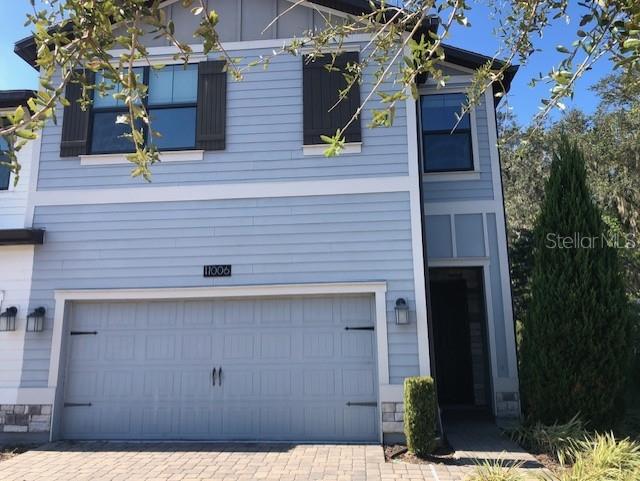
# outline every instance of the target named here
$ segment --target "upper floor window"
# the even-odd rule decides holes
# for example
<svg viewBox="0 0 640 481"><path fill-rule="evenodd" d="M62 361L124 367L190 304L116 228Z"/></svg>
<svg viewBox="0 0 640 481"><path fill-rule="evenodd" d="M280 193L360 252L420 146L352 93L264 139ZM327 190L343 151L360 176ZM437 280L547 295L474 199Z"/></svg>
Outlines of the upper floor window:
<svg viewBox="0 0 640 481"><path fill-rule="evenodd" d="M0 190L8 190L10 181L11 173L10 169L5 165L0 165ZM7 152L8 147L7 141L2 137L0 137L0 162L8 162L8 156L3 152Z"/></svg>
<svg viewBox="0 0 640 481"><path fill-rule="evenodd" d="M451 94L441 94L423 95L420 100L421 110L422 148L425 172L437 172L466 171L474 169L472 138L470 116L468 112L457 122L462 106L466 101L465 95L461 93L453 93Z"/></svg>
<svg viewBox="0 0 640 481"><path fill-rule="evenodd" d="M196 112L198 73L197 63L185 66L181 65L169 66L158 70L147 67L134 69L139 79L149 86L145 103L151 119L151 127L160 133L160 137L152 135L146 126L142 126L146 143L152 143L162 150L182 150L195 148L196 140ZM131 152L133 148L132 140L122 135L130 131L129 124L115 123L118 116L128 113L128 109L121 100L114 99L112 90L105 96L97 94L94 99L91 126L91 153L117 153ZM96 85L104 81L102 74L96 74Z"/></svg>

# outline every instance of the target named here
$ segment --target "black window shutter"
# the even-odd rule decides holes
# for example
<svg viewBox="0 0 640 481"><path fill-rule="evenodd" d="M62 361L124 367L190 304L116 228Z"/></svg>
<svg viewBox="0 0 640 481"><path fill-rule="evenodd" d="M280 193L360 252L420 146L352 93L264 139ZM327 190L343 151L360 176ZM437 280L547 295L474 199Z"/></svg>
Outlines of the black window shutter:
<svg viewBox="0 0 640 481"><path fill-rule="evenodd" d="M89 134L90 112L90 107L83 111L78 101L81 97L82 93L82 85L69 82L66 87L65 96L71 105L64 107L62 131L62 136L60 150L60 156L65 157L76 156L89 153L89 143L88 138ZM93 72L86 71L85 76L89 84L93 84L95 76Z"/></svg>
<svg viewBox="0 0 640 481"><path fill-rule="evenodd" d="M225 142L226 128L226 96L227 74L225 70L225 61L208 61L199 63L198 70L197 120L196 129L196 147L205 150L224 150L226 146Z"/></svg>
<svg viewBox="0 0 640 481"><path fill-rule="evenodd" d="M341 70L329 72L325 66L332 62L331 55L326 55L311 62L305 57L303 64L303 107L304 145L322 144L321 135L334 136L337 129L343 129L350 120L360 105L360 87L358 83L354 84L346 97L336 107L332 109L339 97L339 90L343 90L348 85L342 73L347 63L355 63L359 61L358 52L345 52L337 56L334 66ZM344 133L346 142L361 142L361 131L360 118L358 117L347 129Z"/></svg>

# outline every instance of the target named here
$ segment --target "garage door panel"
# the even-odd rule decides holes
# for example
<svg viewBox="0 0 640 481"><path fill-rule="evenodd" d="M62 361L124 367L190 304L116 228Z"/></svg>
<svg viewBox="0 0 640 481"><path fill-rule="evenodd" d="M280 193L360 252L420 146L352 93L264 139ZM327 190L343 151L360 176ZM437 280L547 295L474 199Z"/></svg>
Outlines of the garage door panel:
<svg viewBox="0 0 640 481"><path fill-rule="evenodd" d="M64 401L73 405L63 409L62 422L63 437L74 439L160 439L324 441L375 441L378 437L378 407L347 407L347 402L376 402L377 396L375 333L371 331L346 331L345 326L374 326L372 296L358 296L257 298L144 302L111 302L74 304L69 327L86 331L97 331L96 335L69 336ZM213 386L212 370L222 368L222 386L218 375ZM91 407L77 407L77 403L91 403Z"/></svg>
<svg viewBox="0 0 640 481"><path fill-rule="evenodd" d="M189 361L197 360L202 361L208 361L212 359L213 340L210 334L199 332L200 333L188 334L182 334L182 340L181 359Z"/></svg>
<svg viewBox="0 0 640 481"><path fill-rule="evenodd" d="M244 333L228 334L223 334L223 361L240 359L245 361L254 359L255 343L255 335L250 332L242 332Z"/></svg>
<svg viewBox="0 0 640 481"><path fill-rule="evenodd" d="M295 380L294 379L295 373L288 369L263 369L260 373L260 389L259 393L262 398L275 399L287 399L291 397L293 393L292 390Z"/></svg>
<svg viewBox="0 0 640 481"><path fill-rule="evenodd" d="M290 332L278 332L276 333L265 333L260 336L260 358L267 361L276 360L290 360L292 353L292 337Z"/></svg>
<svg viewBox="0 0 640 481"><path fill-rule="evenodd" d="M100 337L100 341L104 342L104 359L108 361L118 362L135 360L135 347L136 339L134 334L127 334L123 335L115 334L106 334ZM85 342L91 343L89 336L85 336ZM97 339L97 336L90 336L93 337Z"/></svg>
<svg viewBox="0 0 640 481"><path fill-rule="evenodd" d="M145 401L151 401L158 400L161 398L176 397L178 389L176 384L176 372L169 370L150 370L143 372L143 395Z"/></svg>
<svg viewBox="0 0 640 481"><path fill-rule="evenodd" d="M177 333L173 332L174 333L160 334L148 334L146 338L145 353L144 359L147 361L174 361L176 358L176 339Z"/></svg>
<svg viewBox="0 0 640 481"><path fill-rule="evenodd" d="M368 369L342 369L342 388L341 392L350 397L350 400L359 401L366 397L368 401L375 400L376 389L375 380L372 371Z"/></svg>
<svg viewBox="0 0 640 481"><path fill-rule="evenodd" d="M134 387L134 376L131 371L123 370L104 370L102 377L102 396L107 399L119 399L124 400L131 399L135 396Z"/></svg>
<svg viewBox="0 0 640 481"><path fill-rule="evenodd" d="M344 331L341 335L341 341L342 357L356 360L360 359L365 360L371 359L375 351L375 339L372 331L365 331L352 330L348 331Z"/></svg>
<svg viewBox="0 0 640 481"><path fill-rule="evenodd" d="M377 408L373 406L345 406L343 409L343 417L344 437L354 439L372 439L377 435L378 425Z"/></svg>
<svg viewBox="0 0 640 481"><path fill-rule="evenodd" d="M325 331L315 330L312 332L305 332L303 335L303 354L304 358L319 360L323 359L330 360L335 358L335 331Z"/></svg>
<svg viewBox="0 0 640 481"><path fill-rule="evenodd" d="M214 303L211 301L185 301L183 308L183 323L185 327L203 327L212 326L214 323Z"/></svg>

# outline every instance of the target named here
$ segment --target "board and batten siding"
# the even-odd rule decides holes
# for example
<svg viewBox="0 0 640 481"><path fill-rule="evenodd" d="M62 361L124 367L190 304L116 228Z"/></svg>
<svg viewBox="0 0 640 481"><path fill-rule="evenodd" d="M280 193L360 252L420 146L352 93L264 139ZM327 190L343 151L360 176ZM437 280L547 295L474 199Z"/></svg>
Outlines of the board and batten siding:
<svg viewBox="0 0 640 481"><path fill-rule="evenodd" d="M401 383L404 377L418 374L418 347L417 343L409 197L407 192L392 193L228 200L36 207L34 227L47 227L47 243L36 248L31 301L32 306L46 306L48 314L44 333L26 333L22 387L43 387L47 385L54 305L54 289L92 289L212 286L363 281L387 281L388 337L390 383ZM395 326L394 304L398 297L407 298L414 318L409 326ZM201 266L215 263L233 265L233 274L230 278L204 279Z"/></svg>
<svg viewBox="0 0 640 481"><path fill-rule="evenodd" d="M356 154L343 154L333 157L303 155L303 59L284 54L273 59L267 70L257 66L249 70L242 81L236 81L229 77L227 86L226 147L225 151L207 151L202 160L159 163L152 167L152 185L173 185L328 179L406 175L408 171L408 157L405 103L397 104L394 125L388 128L369 129L365 126L371 121L373 109L381 107L377 99L369 102L362 115L362 151ZM38 190L128 187L146 186L145 180L130 178L131 166L126 164L94 166L81 165L78 157L60 157L61 124L62 110L58 114L58 125L48 124L43 131L40 172L38 183ZM271 49L231 51L232 56L243 57L242 63L247 63L261 55L270 55ZM361 99L373 85L373 76L370 70L365 76L361 91ZM385 88L394 88L389 84Z"/></svg>
<svg viewBox="0 0 640 481"><path fill-rule="evenodd" d="M449 266L455 266L455 260L471 260L486 259L488 263L488 278L491 295L491 310L493 317L493 328L489 334L493 339L497 368L496 377L505 378L510 377L507 338L507 329L514 329L511 324L507 325L504 312L504 299L502 287L502 274L500 266L498 227L495 213L479 214L460 214L426 215L426 225L428 257L429 261L443 261L454 260ZM487 232L487 245L485 245L484 230ZM514 372L516 366L511 366ZM455 231L455 238L451 235Z"/></svg>

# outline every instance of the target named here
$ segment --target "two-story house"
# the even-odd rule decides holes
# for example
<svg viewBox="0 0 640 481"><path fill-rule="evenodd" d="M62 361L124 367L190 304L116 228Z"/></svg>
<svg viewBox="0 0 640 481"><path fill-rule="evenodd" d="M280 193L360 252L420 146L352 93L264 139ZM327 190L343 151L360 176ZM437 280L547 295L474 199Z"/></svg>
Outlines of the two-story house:
<svg viewBox="0 0 640 481"><path fill-rule="evenodd" d="M95 96L91 110L84 112L73 101L79 94L73 85L66 92L72 105L59 112L60 123L44 128L26 223L46 232L45 242L35 247L28 312L44 307L43 329L25 336L13 390L29 393L27 411L51 412L51 439L201 439L205 440L390 441L402 437L402 383L407 376L435 375L442 409L470 408L501 417L519 415L517 368L494 103L492 91L450 133L472 71L490 60L484 56L448 47L444 68L450 76L446 89L438 89L427 79L419 85L420 99L399 104L392 128L367 129L375 104L367 105L360 120L347 131L344 153L327 159L319 135L334 133L351 115L374 83L370 69L340 109L330 110L343 77L299 56L277 55L267 69L250 69L242 82L231 80L217 54L205 56L198 44L187 68L171 58L175 50L162 39L148 39L151 62L166 65L158 71L141 62L139 72L149 88L148 107L160 137L161 163L154 165L152 183L131 178L125 155L131 148L114 119L123 107L110 96ZM263 32L264 27L292 5L289 0L219 0L220 32L225 50L245 64L325 21L369 8L367 1L315 0L296 7ZM180 40L191 42L198 19L174 1L163 2ZM368 38L351 37L339 62L357 58ZM16 43L16 52L33 66L35 54L32 38Z"/></svg>

